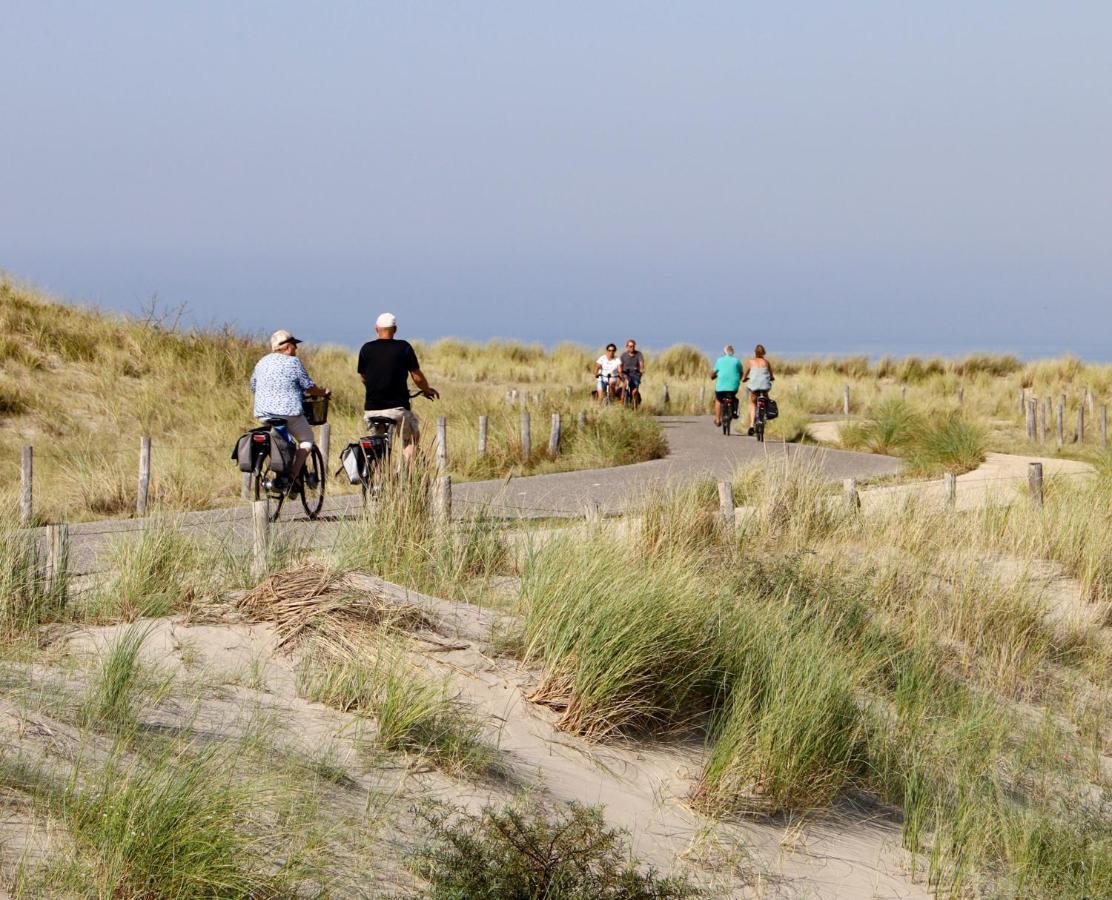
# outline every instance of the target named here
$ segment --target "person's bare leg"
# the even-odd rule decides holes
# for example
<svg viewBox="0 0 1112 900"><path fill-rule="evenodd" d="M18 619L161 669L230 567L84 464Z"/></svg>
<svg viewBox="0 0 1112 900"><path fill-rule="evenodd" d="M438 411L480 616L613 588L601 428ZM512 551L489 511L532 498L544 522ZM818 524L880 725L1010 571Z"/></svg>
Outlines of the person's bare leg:
<svg viewBox="0 0 1112 900"><path fill-rule="evenodd" d="M720 400L716 398L714 402L714 410L715 426L720 428L722 419L722 404Z"/></svg>
<svg viewBox="0 0 1112 900"><path fill-rule="evenodd" d="M295 480L300 473L309 454L309 449L303 448L299 446L295 453L292 467L290 477L291 482Z"/></svg>
<svg viewBox="0 0 1112 900"><path fill-rule="evenodd" d="M749 428L755 428L756 404L756 395L750 391L749 394Z"/></svg>

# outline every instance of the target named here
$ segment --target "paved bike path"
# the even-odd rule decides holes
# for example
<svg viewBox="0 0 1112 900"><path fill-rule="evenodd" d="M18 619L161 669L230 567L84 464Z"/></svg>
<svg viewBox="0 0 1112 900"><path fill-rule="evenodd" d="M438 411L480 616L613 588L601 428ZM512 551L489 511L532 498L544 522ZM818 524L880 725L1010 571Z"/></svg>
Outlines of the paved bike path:
<svg viewBox="0 0 1112 900"><path fill-rule="evenodd" d="M667 458L615 467L484 481L456 483L453 487L453 515L460 518L479 509L487 509L491 515L527 518L582 515L590 500L598 503L602 514L619 514L635 508L644 490L669 482L681 482L704 475L724 480L739 466L786 457L812 460L833 480L895 474L903 464L898 460L880 455L777 442L760 443L744 435L723 436L708 417L659 417L670 450ZM74 574L96 572L100 550L121 533L142 530L146 520L130 518L73 524L70 528L70 564ZM277 533L316 543L328 541L337 521L358 513L362 505L358 495L327 496L323 518L311 523L305 519L299 503L290 501L284 506ZM224 535L250 541L251 509L246 505L174 515L181 528L213 535Z"/></svg>

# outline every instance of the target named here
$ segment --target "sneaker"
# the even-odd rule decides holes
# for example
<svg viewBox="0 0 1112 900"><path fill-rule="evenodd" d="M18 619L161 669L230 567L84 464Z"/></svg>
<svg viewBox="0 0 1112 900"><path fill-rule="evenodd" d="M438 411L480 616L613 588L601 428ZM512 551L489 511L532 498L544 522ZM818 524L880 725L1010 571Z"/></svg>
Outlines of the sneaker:
<svg viewBox="0 0 1112 900"><path fill-rule="evenodd" d="M716 428L720 428L721 426L721 422L719 421L715 421L714 423L714 427Z"/></svg>
<svg viewBox="0 0 1112 900"><path fill-rule="evenodd" d="M747 432L749 436L754 436L755 434L755 428L753 427L749 427Z"/></svg>

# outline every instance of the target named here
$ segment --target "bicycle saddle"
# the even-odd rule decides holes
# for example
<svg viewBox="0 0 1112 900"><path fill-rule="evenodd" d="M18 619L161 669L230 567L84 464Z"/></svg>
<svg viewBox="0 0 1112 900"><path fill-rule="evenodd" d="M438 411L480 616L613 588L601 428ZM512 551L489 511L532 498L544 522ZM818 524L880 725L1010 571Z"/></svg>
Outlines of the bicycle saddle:
<svg viewBox="0 0 1112 900"><path fill-rule="evenodd" d="M281 426L287 424L287 418L268 418L263 420L263 424L270 426Z"/></svg>

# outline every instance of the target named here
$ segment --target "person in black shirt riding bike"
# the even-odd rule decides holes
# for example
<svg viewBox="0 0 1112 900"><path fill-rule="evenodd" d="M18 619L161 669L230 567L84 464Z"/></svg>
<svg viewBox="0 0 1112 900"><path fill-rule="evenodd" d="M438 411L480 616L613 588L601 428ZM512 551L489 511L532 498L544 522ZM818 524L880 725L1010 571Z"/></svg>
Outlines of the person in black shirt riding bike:
<svg viewBox="0 0 1112 900"><path fill-rule="evenodd" d="M409 376L425 398L432 400L439 399L439 393L431 387L421 370L414 349L407 341L396 339L397 321L393 313L383 313L376 320L375 329L378 338L364 344L359 353L357 369L365 387L364 421L377 417L393 419L397 424L402 440L404 458L409 462L415 453L420 436L419 422L411 410L408 383Z"/></svg>

